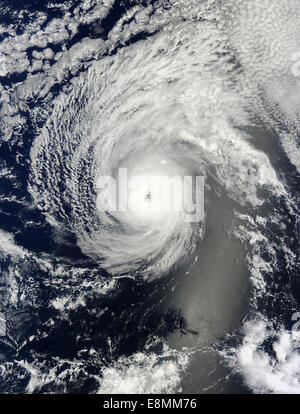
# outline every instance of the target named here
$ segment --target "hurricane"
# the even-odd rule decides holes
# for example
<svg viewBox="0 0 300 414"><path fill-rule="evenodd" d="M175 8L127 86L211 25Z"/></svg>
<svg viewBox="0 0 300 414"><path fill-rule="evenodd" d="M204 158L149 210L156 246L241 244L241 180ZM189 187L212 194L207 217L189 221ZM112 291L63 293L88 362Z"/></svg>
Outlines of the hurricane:
<svg viewBox="0 0 300 414"><path fill-rule="evenodd" d="M0 77L1 154L0 159L0 260L1 265L0 310L5 320L5 332L0 333L0 392L10 393L300 393L299 321L300 315L299 250L299 225L300 41L300 9L297 0L222 0L126 0L80 0L72 2L51 1L1 2ZM172 183L173 201L182 194L184 178L192 185L181 200L189 211L156 204L162 193L150 178ZM201 209L193 215L198 200L192 194L202 178ZM164 186L163 199L171 207ZM114 183L108 191L103 182Z"/></svg>

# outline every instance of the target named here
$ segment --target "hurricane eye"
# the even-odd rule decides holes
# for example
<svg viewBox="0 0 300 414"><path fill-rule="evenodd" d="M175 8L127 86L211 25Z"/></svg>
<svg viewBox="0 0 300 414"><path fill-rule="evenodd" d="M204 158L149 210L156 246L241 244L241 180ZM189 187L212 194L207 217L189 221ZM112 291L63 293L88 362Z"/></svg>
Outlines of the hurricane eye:
<svg viewBox="0 0 300 414"><path fill-rule="evenodd" d="M144 200L148 202L150 202L152 199L152 195L150 191L146 192L146 193L144 197Z"/></svg>

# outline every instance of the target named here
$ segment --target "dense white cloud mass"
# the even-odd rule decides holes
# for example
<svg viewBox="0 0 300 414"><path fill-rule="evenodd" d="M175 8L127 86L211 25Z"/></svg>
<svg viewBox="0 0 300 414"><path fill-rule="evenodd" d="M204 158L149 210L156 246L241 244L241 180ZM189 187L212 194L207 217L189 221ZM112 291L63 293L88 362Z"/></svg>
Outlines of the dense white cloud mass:
<svg viewBox="0 0 300 414"><path fill-rule="evenodd" d="M125 394L132 394L136 393L143 394L170 394L182 391L180 385L183 372L186 370L190 359L188 349L181 352L172 351L165 345L161 355L145 351L144 353L137 353L128 358L120 358L113 366L103 369L102 374L103 378L100 381L100 387L98 392L102 394L118 393Z"/></svg>
<svg viewBox="0 0 300 414"><path fill-rule="evenodd" d="M256 393L296 394L300 394L300 335L298 331L275 330L268 326L266 322L262 320L255 320L250 322L246 322L244 326L244 337L242 345L236 350L235 361L237 369L243 376L247 385ZM273 353L266 349L266 346L271 347Z"/></svg>

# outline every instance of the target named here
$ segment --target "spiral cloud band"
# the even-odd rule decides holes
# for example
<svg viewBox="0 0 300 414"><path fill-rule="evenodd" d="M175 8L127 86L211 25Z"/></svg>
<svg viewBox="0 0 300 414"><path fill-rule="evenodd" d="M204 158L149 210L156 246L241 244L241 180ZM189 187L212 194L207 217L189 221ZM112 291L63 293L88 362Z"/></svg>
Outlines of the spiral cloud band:
<svg viewBox="0 0 300 414"><path fill-rule="evenodd" d="M36 199L46 203L47 214L66 218L65 222L75 228L78 244L83 252L98 261L114 275L140 270L147 275L158 275L165 272L182 259L189 256L203 236L204 224L186 222L181 214L158 215L144 221L139 214L98 214L96 193L99 177L104 176L114 176L119 168L127 168L129 176L147 175L192 176L208 175L207 181L216 180L242 202L257 203L256 184L279 186L266 156L257 152L230 127L229 118L237 115L238 100L231 92L226 93L226 69L229 73L232 65L224 59L223 66L214 62L214 55L218 52L211 47L208 33L216 30L209 23L201 30L189 22L178 27L178 37L166 33L148 41L146 45L139 44L120 51L116 56L105 58L91 66L84 76L76 79L76 88L59 96L54 102L53 112L32 150L33 182L33 193ZM180 45L185 37L187 46L181 50ZM245 168L254 171L250 178ZM245 159L239 158L242 151ZM207 67L207 62L211 62L211 67ZM223 106L229 111L224 113Z"/></svg>

